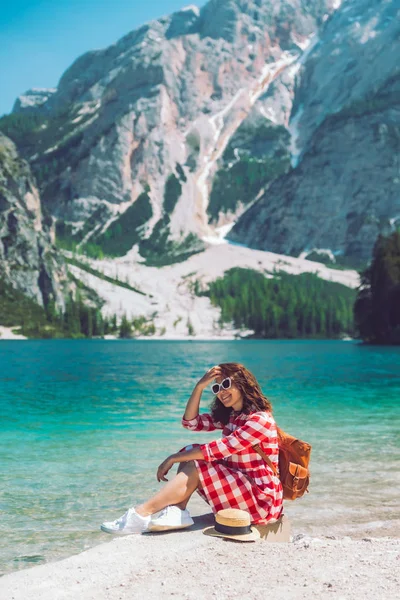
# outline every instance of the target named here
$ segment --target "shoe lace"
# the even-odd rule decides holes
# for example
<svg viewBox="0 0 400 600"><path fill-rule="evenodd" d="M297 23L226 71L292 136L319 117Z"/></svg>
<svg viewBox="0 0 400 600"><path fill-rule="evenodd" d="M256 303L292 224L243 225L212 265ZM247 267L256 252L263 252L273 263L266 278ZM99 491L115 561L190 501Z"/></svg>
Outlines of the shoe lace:
<svg viewBox="0 0 400 600"><path fill-rule="evenodd" d="M156 518L158 519L163 517L167 517L171 512L174 513L174 507L167 505L169 506L167 506L159 511Z"/></svg>
<svg viewBox="0 0 400 600"><path fill-rule="evenodd" d="M132 509L128 509L122 516L118 518L115 522L116 525L125 524L127 520Z"/></svg>

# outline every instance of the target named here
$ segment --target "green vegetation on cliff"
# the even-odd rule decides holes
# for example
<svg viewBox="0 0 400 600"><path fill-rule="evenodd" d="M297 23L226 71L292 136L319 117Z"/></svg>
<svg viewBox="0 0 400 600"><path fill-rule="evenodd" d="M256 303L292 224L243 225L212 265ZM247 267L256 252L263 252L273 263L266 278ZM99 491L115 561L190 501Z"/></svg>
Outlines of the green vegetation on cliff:
<svg viewBox="0 0 400 600"><path fill-rule="evenodd" d="M90 241L94 243L102 250L105 255L112 256L123 256L137 243L141 240L142 236L141 229L152 216L153 213L149 196L147 192L143 192L129 208L114 221L110 225L102 234L93 237Z"/></svg>
<svg viewBox="0 0 400 600"><path fill-rule="evenodd" d="M282 125L272 125L264 123L255 123L257 124L248 123L246 119L232 137L229 142L223 155L224 162L235 160L238 152L241 155L246 154L250 156L261 158L266 156L270 156L278 150L285 150L290 144L290 134L286 128Z"/></svg>
<svg viewBox="0 0 400 600"><path fill-rule="evenodd" d="M385 344L400 344L400 230L387 237L379 236L375 245L371 265L361 274L362 284L356 300L354 311L356 325L363 340L370 343Z"/></svg>
<svg viewBox="0 0 400 600"><path fill-rule="evenodd" d="M63 337L63 330L51 323L44 309L31 299L26 296L21 292L15 289L10 285L0 278L0 325L7 327L18 328L18 332L28 337Z"/></svg>
<svg viewBox="0 0 400 600"><path fill-rule="evenodd" d="M70 224L66 223L62 220L57 220L55 229L56 233L56 246L62 250L66 250L74 252L80 239L74 236L73 228Z"/></svg>
<svg viewBox="0 0 400 600"><path fill-rule="evenodd" d="M69 338L76 339L98 337L109 335L122 338L130 338L139 335L154 335L156 331L153 320L142 316L130 320L124 315L119 323L116 314L109 318L103 317L99 307L93 303L89 305L85 297L93 293L75 278L71 277L77 288L75 294L67 297L64 311L58 311L53 302L44 308L0 278L0 325L12 328L16 333L21 334L29 338L48 339L59 338Z"/></svg>
<svg viewBox="0 0 400 600"><path fill-rule="evenodd" d="M104 322L99 309L84 302L78 290L75 298L71 295L67 298L64 311L57 311L53 302L44 308L7 283L0 279L0 324L7 327L13 327L21 334L29 338L73 338L99 336L104 335Z"/></svg>
<svg viewBox="0 0 400 600"><path fill-rule="evenodd" d="M233 268L226 272L224 276L211 283L207 292L202 293L210 297L212 304L221 308L220 324L231 323L237 328L253 329L255 337L266 338L336 338L344 334L353 334L353 307L355 296L355 291L337 283L325 281L312 274L307 273L296 276L281 272L270 279L261 273L249 269Z"/></svg>
<svg viewBox="0 0 400 600"><path fill-rule="evenodd" d="M142 240L139 246L140 253L146 260L147 266L153 266L160 267L172 264L186 260L192 255L201 251L204 249L204 245L198 237L194 233L189 233L186 237L179 241L172 241L170 238L170 220L169 215L165 214L156 224L149 238Z"/></svg>
<svg viewBox="0 0 400 600"><path fill-rule="evenodd" d="M170 216L174 210L182 192L182 188L181 181L186 181L186 177L180 164L176 163L176 168L179 178L173 173L170 174L165 183L163 208L164 212L162 216L155 225L149 237L141 240L139 243L139 248L140 254L145 258L147 266L153 266L160 267L172 264L186 260L192 255L204 249L204 245L195 234L190 233L185 237L176 241L171 239L170 225L171 221Z"/></svg>
<svg viewBox="0 0 400 600"><path fill-rule="evenodd" d="M167 178L164 191L164 210L169 216L173 211L180 196L182 191L182 187L180 182L173 173Z"/></svg>
<svg viewBox="0 0 400 600"><path fill-rule="evenodd" d="M83 152L79 151L83 138L83 132L86 122L93 117L89 112L85 114L80 114L80 106L75 106L49 116L30 114L25 112L7 115L0 118L0 130L14 141L21 156L28 160L41 190L47 186L49 182L67 168L75 166L83 156Z"/></svg>
<svg viewBox="0 0 400 600"><path fill-rule="evenodd" d="M36 113L22 112L2 116L0 119L0 130L8 137L13 140L17 146L32 147L36 141L37 135L41 129L45 126L47 121L44 116Z"/></svg>
<svg viewBox="0 0 400 600"><path fill-rule="evenodd" d="M240 201L245 205L254 200L258 192L266 185L288 170L290 163L289 158L283 157L265 158L261 160L248 157L242 157L230 167L219 170L216 174L214 179L208 207L207 211L212 221L217 220L220 211L226 212L230 211L234 212L237 208Z"/></svg>
<svg viewBox="0 0 400 600"><path fill-rule="evenodd" d="M69 264L73 265L99 278L112 284L135 292L142 295L146 296L146 294L139 289L131 285L129 282L120 280L109 276L94 268L82 260L78 260L74 255L73 258L65 257L65 261Z"/></svg>
<svg viewBox="0 0 400 600"><path fill-rule="evenodd" d="M99 245L92 242L90 238L86 244L81 244L86 235L92 231L107 219L108 215L104 206L100 206L94 211L79 230L75 231L74 227L68 223L59 218L56 223L56 245L61 249L84 254L91 257L100 259L104 257L104 253L102 249Z"/></svg>
<svg viewBox="0 0 400 600"><path fill-rule="evenodd" d="M207 211L211 221L216 221L220 212L235 211L240 203L246 205L253 201L259 192L277 178L290 169L290 154L288 150L290 139L288 131L282 126L272 126L258 123L254 124L244 121L230 141L222 157L222 163L214 178Z"/></svg>

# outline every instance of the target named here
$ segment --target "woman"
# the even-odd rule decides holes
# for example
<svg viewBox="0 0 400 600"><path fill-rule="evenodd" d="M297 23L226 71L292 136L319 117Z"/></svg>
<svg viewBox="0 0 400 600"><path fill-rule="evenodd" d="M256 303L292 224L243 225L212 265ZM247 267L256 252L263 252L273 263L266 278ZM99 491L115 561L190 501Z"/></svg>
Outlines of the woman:
<svg viewBox="0 0 400 600"><path fill-rule="evenodd" d="M278 470L278 441L276 425L271 413L271 404L263 394L254 376L243 365L236 363L224 363L212 368L198 381L188 401L182 422L183 426L192 431L204 431L223 430L223 438L207 444L190 446L166 458L157 469L157 481L168 481L164 488L143 504L130 509L120 518L113 522L102 524L101 529L109 533L124 534L188 527L193 522L186 508L188 502L195 489L205 499L215 513L225 508L236 508L248 511L253 524L263 524L276 521L282 513L282 486L278 478L252 446L259 445ZM212 390L216 396L210 414L199 414L199 406L202 392L215 380ZM180 463L177 475L169 482L165 476L175 463Z"/></svg>

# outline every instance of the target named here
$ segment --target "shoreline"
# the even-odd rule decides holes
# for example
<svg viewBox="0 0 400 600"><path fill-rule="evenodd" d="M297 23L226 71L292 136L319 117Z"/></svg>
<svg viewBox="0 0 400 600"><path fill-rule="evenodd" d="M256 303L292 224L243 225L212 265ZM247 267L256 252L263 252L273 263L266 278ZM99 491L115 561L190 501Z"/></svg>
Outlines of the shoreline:
<svg viewBox="0 0 400 600"><path fill-rule="evenodd" d="M21 327L19 325L12 327L8 327L0 325L0 341L5 340L25 340L30 339L21 334L15 333L14 334L14 330L18 329Z"/></svg>
<svg viewBox="0 0 400 600"><path fill-rule="evenodd" d="M261 338L250 336L227 335L223 336L155 336L157 335L146 336L142 335L128 338L121 338L116 336L108 335L101 337L85 337L75 338L71 337L49 338L29 338L19 334L10 333L9 337L7 337L8 332L6 330L5 335L0 335L0 341L58 341L62 340L77 341L91 340L102 341L185 341L193 342L198 341L205 342L218 341L222 342L229 341L259 341L280 342L284 341L293 342L299 341L310 342L355 342L361 344L367 344L360 339L348 337L340 338ZM368 344L369 345L386 345L384 344Z"/></svg>
<svg viewBox="0 0 400 600"><path fill-rule="evenodd" d="M215 599L258 599L268 594L279 600L305 600L311 597L332 598L332 592L347 600L356 600L397 597L400 590L399 562L400 558L400 538L366 538L354 540L347 536L334 539L330 536L316 537L296 533L289 544L260 542L244 544L202 535L202 529L213 523L213 516L203 508L192 511L195 523L190 529L184 530L114 538L81 553L59 561L36 566L5 575L0 578L0 595L3 600L105 600L127 600L132 598Z"/></svg>

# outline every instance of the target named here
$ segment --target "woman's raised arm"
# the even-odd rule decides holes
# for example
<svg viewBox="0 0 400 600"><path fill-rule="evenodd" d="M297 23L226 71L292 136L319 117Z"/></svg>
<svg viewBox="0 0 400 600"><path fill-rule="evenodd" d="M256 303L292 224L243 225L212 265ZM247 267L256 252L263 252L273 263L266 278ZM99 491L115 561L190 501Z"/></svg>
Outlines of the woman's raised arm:
<svg viewBox="0 0 400 600"><path fill-rule="evenodd" d="M199 413L199 409L200 401L202 393L207 386L211 384L214 379L221 376L221 368L218 366L213 366L210 370L206 372L203 376L197 383L187 403L186 409L184 413L183 418L188 421L196 418Z"/></svg>

